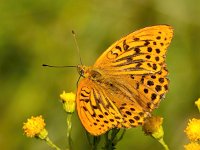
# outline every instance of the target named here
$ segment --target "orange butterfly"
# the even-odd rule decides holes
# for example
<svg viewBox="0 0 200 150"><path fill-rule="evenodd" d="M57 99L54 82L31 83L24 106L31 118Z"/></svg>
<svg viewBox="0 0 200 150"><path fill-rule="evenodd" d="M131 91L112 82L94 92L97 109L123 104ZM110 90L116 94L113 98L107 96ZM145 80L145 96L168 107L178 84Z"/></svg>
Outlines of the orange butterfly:
<svg viewBox="0 0 200 150"><path fill-rule="evenodd" d="M168 73L166 66L165 60L167 47L169 46L173 35L173 30L171 26L165 25L158 25L156 26L147 27L136 31L122 38L113 44L101 55L93 66L88 67L80 65L78 68L81 76L85 77L79 82L76 100L78 114L81 121L86 130L91 134L96 136L100 135L113 128L128 128L143 125L145 118L151 115L151 111L157 107L167 91L168 91L168 87L169 81L167 77Z"/></svg>

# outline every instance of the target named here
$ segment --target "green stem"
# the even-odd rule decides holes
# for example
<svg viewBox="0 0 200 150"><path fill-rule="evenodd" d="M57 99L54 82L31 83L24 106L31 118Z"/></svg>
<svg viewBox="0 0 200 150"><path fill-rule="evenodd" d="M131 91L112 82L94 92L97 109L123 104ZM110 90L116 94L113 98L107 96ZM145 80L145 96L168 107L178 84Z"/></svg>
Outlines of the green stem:
<svg viewBox="0 0 200 150"><path fill-rule="evenodd" d="M67 125L67 148L65 149L70 150L72 150L72 141L71 136L72 122L71 124L72 114L71 113L67 113L67 123L66 121Z"/></svg>
<svg viewBox="0 0 200 150"><path fill-rule="evenodd" d="M91 136L86 130L86 135L89 145L92 146L93 145L91 141Z"/></svg>
<svg viewBox="0 0 200 150"><path fill-rule="evenodd" d="M164 141L162 137L159 141L158 139L159 143L161 143L161 145L166 149L164 150L169 150L168 146L167 145Z"/></svg>
<svg viewBox="0 0 200 150"><path fill-rule="evenodd" d="M121 139L122 140L123 137L126 131L126 129L123 129L122 133L118 139L117 140L118 143Z"/></svg>
<svg viewBox="0 0 200 150"><path fill-rule="evenodd" d="M87 140L88 140L90 147L91 145L91 150L97 150L98 149L98 145L101 139L101 136L92 136L86 131Z"/></svg>
<svg viewBox="0 0 200 150"><path fill-rule="evenodd" d="M111 141L113 142L115 139L120 130L121 129L114 128L113 130L112 128Z"/></svg>
<svg viewBox="0 0 200 150"><path fill-rule="evenodd" d="M99 142L100 142L100 136L94 136L93 139L93 143L92 150L97 150Z"/></svg>
<svg viewBox="0 0 200 150"><path fill-rule="evenodd" d="M111 140L109 138L107 133L105 136L105 146L102 148L105 150L113 150L114 149L112 144L113 144Z"/></svg>
<svg viewBox="0 0 200 150"><path fill-rule="evenodd" d="M125 128L119 137L116 136L120 133L120 129L115 128L105 134L105 143L106 141L104 149L107 150L114 150L118 142L122 139L125 132ZM109 133L111 133L110 135L109 137Z"/></svg>
<svg viewBox="0 0 200 150"><path fill-rule="evenodd" d="M57 150L62 150L54 144L47 136L44 140L46 141L49 146L56 149Z"/></svg>

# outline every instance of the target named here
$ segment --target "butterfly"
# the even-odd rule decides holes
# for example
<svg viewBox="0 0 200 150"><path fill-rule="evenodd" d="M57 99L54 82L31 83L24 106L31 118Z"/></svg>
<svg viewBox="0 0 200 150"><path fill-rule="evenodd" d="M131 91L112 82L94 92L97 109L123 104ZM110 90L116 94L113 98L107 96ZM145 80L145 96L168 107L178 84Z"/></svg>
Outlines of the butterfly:
<svg viewBox="0 0 200 150"><path fill-rule="evenodd" d="M93 66L89 66L78 65L78 69L81 76L83 77L78 86L76 100L76 106L79 117L84 127L91 135L98 136L108 131L113 128L127 128L136 127L144 124L145 119L151 115L152 110L158 107L160 101L164 98L166 93L168 90L169 79L167 77L168 73L165 62L166 52L173 36L173 27L166 25L157 25L155 26L145 27L126 36L117 41L108 48L97 60Z"/></svg>

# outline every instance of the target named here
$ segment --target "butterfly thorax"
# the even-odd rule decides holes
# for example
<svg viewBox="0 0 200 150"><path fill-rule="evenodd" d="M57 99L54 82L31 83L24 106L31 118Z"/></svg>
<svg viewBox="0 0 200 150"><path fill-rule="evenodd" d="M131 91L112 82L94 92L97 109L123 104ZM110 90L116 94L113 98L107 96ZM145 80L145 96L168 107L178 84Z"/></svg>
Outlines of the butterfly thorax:
<svg viewBox="0 0 200 150"><path fill-rule="evenodd" d="M94 81L98 81L98 80L102 79L102 74L99 72L102 72L98 69L93 68L91 67L80 65L77 66L79 74L83 77L86 78L88 78Z"/></svg>

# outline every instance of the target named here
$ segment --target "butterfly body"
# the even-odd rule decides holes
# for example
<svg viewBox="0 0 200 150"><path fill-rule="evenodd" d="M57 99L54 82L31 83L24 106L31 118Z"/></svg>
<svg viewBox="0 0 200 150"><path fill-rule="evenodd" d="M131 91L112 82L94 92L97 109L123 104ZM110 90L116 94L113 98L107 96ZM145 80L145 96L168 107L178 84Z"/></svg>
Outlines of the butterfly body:
<svg viewBox="0 0 200 150"><path fill-rule="evenodd" d="M143 124L146 117L148 117L153 109L157 108L161 100L165 95L168 90L168 85L169 81L167 77L168 73L167 68L166 70L165 56L167 48L172 38L173 32L171 27L166 25L159 25L157 26L147 27L129 34L112 45L101 55L94 65L90 67L84 66L78 66L79 73L83 78L78 85L77 98L76 98L78 114L81 121L86 130L93 135L100 135L113 128L126 128L135 127Z"/></svg>

